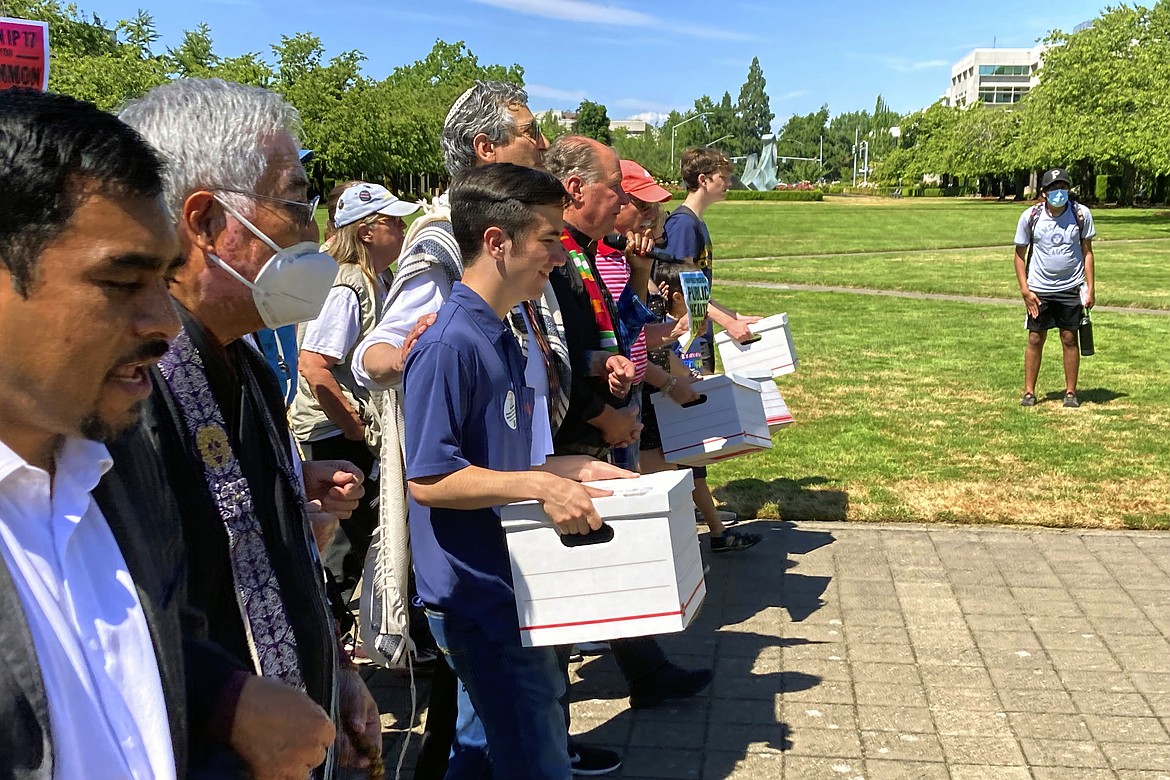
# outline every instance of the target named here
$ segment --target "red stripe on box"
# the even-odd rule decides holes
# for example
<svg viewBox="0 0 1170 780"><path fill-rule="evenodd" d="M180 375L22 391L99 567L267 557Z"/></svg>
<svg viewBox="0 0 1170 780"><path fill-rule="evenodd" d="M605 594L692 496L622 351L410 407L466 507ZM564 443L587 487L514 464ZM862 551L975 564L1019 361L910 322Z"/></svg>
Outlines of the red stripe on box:
<svg viewBox="0 0 1170 780"><path fill-rule="evenodd" d="M748 450L750 451L740 451L723 455L711 456L709 460L713 463L747 454L754 451Z"/></svg>
<svg viewBox="0 0 1170 780"><path fill-rule="evenodd" d="M664 454L671 454L700 445L721 440L725 441L738 436L744 436L762 441L769 441L771 440L745 431L742 431L729 436L713 437L703 440L700 442L690 444L684 447L677 448L670 450L664 450Z"/></svg>
<svg viewBox="0 0 1170 780"><path fill-rule="evenodd" d="M681 608L681 612L685 613L686 610L689 606L694 597L697 595L699 588L703 586L705 580L702 576L699 582L696 586L692 593L685 603Z"/></svg>
<svg viewBox="0 0 1170 780"><path fill-rule="evenodd" d="M781 416L769 418L766 420L768 424L772 424L777 422L788 421L794 421L794 418L790 415L786 416Z"/></svg>
<svg viewBox="0 0 1170 780"><path fill-rule="evenodd" d="M680 607L680 610L675 611L611 618L583 621L560 623L535 626L522 626L520 631L530 631L601 624L662 617L681 615L683 611Z"/></svg>
<svg viewBox="0 0 1170 780"><path fill-rule="evenodd" d="M686 603L676 611L610 618L533 626L521 626L520 631L532 631L589 625L594 625L671 616L682 616L704 582L702 577Z"/></svg>

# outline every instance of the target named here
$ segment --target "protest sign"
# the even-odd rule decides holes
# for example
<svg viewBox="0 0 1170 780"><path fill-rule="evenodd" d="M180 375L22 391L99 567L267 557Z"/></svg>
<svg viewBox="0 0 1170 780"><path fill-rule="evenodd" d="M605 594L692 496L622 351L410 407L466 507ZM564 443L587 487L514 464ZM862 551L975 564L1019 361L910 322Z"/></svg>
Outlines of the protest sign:
<svg viewBox="0 0 1170 780"><path fill-rule="evenodd" d="M49 76L49 57L48 26L46 22L0 17L0 90L16 87L32 88L43 91L47 89Z"/></svg>
<svg viewBox="0 0 1170 780"><path fill-rule="evenodd" d="M684 339L684 352L691 352L695 339L706 333L705 320L707 316L710 293L710 285L703 271L684 271L679 274L679 279L683 290L684 298L689 316L689 338Z"/></svg>

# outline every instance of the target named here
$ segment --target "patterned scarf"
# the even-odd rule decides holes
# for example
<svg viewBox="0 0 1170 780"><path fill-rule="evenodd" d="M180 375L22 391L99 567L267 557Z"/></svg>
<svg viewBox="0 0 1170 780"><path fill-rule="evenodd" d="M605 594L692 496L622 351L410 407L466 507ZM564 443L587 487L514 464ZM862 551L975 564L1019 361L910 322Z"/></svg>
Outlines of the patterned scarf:
<svg viewBox="0 0 1170 780"><path fill-rule="evenodd" d="M211 392L202 358L187 331L182 330L158 365L169 391L181 413L183 426L198 450L206 483L226 529L235 589L256 672L261 675L275 677L303 691L305 687L295 641L279 585L271 564L254 507L251 490L232 447L223 416Z"/></svg>
<svg viewBox="0 0 1170 780"><path fill-rule="evenodd" d="M588 258L583 249L566 229L562 233L561 239L570 259L580 274L584 288L591 302L599 334L601 349L614 354L620 354L620 349L608 303L596 278Z"/></svg>
<svg viewBox="0 0 1170 780"><path fill-rule="evenodd" d="M550 390L548 399L551 427L555 434L568 411L569 403L569 392L572 383L571 364L564 336L564 327L561 312L550 284L546 284L544 293L541 297L513 309L506 321L510 325L525 358L528 352L528 325L523 312L527 312L537 326L536 341L542 352L549 381Z"/></svg>

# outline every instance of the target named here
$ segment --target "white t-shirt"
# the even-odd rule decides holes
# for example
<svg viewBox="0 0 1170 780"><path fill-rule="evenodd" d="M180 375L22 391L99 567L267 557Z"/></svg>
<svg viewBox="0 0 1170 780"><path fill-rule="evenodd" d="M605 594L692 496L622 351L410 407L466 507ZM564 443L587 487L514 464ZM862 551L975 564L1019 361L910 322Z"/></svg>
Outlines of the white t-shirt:
<svg viewBox="0 0 1170 780"><path fill-rule="evenodd" d="M1038 295L1051 294L1073 290L1085 282L1084 264L1085 260L1080 241L1094 238L1095 228L1092 216L1088 208L1078 203L1075 207L1084 217L1084 226L1082 234L1073 211L1074 207L1071 201L1059 216L1054 218L1048 212L1047 207L1041 207L1033 232L1033 253L1029 266L1027 279L1029 290ZM1029 243L1028 226L1032 209L1028 209L1020 216L1014 241L1017 246L1025 246Z"/></svg>
<svg viewBox="0 0 1170 780"><path fill-rule="evenodd" d="M535 325L524 313L522 307L517 307L517 311L524 315L527 326L527 359L525 369L525 382L534 392L534 400L532 418L531 466L535 467L543 465L550 454L554 451L548 400L550 389L545 364L541 350L534 334Z"/></svg>
<svg viewBox="0 0 1170 780"><path fill-rule="evenodd" d="M313 352L343 361L361 335L361 316L360 303L356 293L347 286L335 286L330 291L318 317L307 324L301 350ZM387 292L382 280L379 276L376 281L378 295L384 298Z"/></svg>

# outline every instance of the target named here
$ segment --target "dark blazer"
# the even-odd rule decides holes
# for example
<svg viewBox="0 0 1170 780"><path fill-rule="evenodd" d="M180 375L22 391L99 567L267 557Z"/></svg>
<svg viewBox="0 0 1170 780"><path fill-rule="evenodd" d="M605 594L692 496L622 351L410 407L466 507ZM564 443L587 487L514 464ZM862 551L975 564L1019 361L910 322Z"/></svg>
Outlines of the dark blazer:
<svg viewBox="0 0 1170 780"><path fill-rule="evenodd" d="M168 715L178 777L187 777L187 693L185 666L216 670L222 662L215 648L200 640L199 618L185 607L186 566L178 511L151 449L137 429L109 447L115 463L93 494L116 540L134 582L154 646ZM0 780L52 780L54 763L47 697L28 624L10 572L0 563Z"/></svg>

